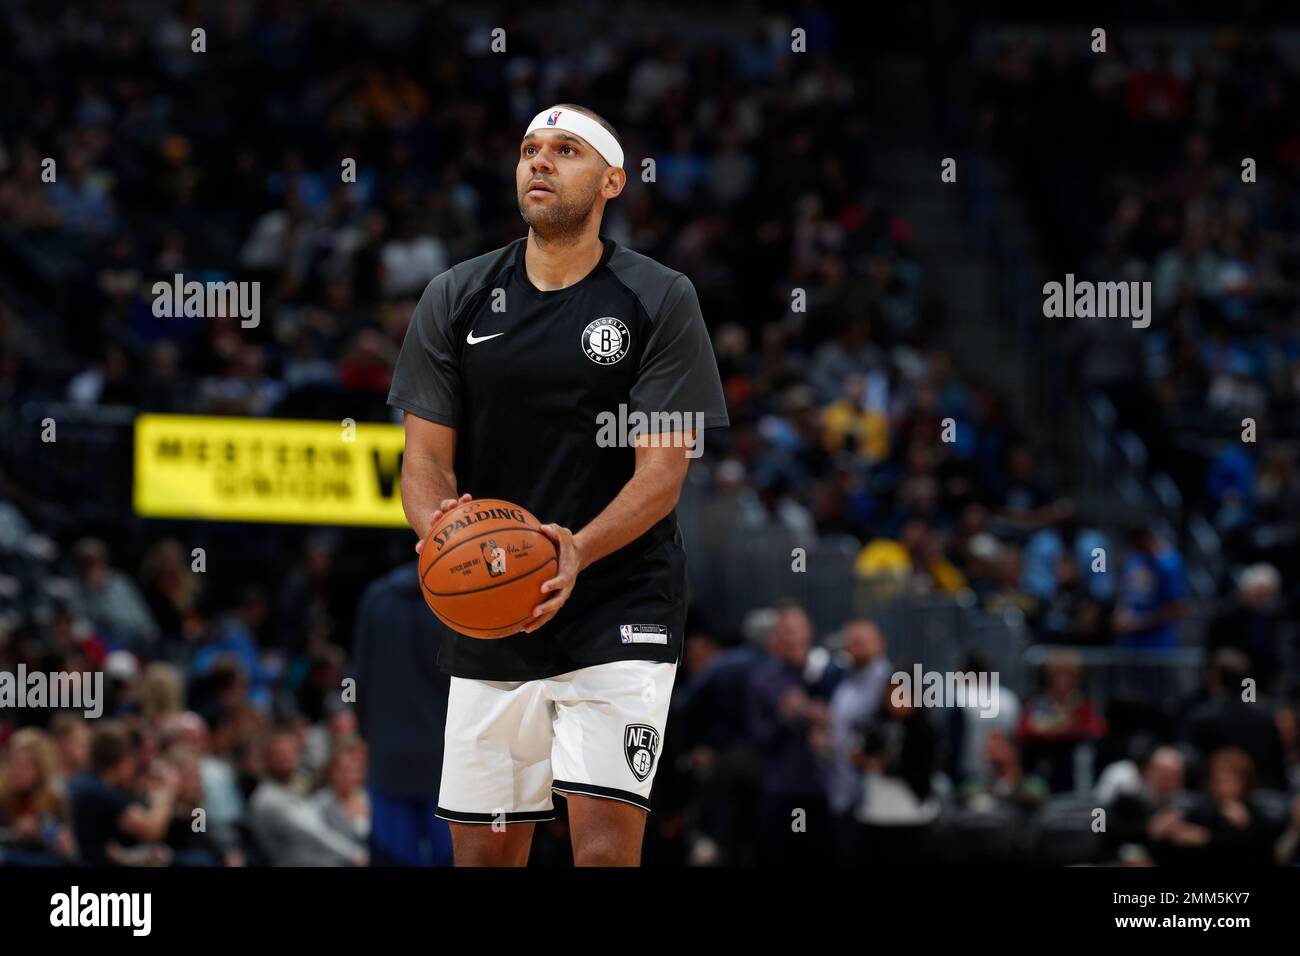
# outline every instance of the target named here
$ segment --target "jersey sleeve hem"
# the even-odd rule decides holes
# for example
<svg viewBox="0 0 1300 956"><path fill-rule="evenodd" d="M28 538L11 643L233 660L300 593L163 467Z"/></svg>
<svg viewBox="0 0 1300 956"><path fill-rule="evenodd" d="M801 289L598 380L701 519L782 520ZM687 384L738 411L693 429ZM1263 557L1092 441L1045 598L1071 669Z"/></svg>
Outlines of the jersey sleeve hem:
<svg viewBox="0 0 1300 956"><path fill-rule="evenodd" d="M459 423L456 416L440 411L436 411L416 402L396 396L390 396L387 402L388 405L401 409L423 419L454 428L458 427Z"/></svg>

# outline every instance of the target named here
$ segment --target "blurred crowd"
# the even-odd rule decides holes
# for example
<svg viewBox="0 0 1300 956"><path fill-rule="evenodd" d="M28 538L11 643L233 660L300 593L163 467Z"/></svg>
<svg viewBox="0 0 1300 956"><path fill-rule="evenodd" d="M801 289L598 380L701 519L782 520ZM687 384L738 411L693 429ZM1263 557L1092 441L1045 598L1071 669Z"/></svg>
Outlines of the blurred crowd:
<svg viewBox="0 0 1300 956"><path fill-rule="evenodd" d="M1201 687L1183 699L1156 703L1095 694L1079 654L1064 647L1047 658L1033 686L1022 692L991 682L984 697L920 703L906 695L895 675L912 673L914 662L891 656L888 636L871 618L850 618L834 633L819 635L801 603L788 598L750 615L743 645L727 647L706 633L693 634L674 698L665 759L656 782L655 850L673 861L699 865L871 864L886 861L933 864L1297 865L1300 857L1300 705L1264 694L1244 700L1241 687L1252 671L1249 657L1231 646L1215 651ZM989 663L978 651L962 663L962 674L989 674Z"/></svg>
<svg viewBox="0 0 1300 956"><path fill-rule="evenodd" d="M520 126L546 102L580 101L616 124L630 157L654 157L656 181L637 178L606 214L604 233L691 276L711 329L732 420L700 465L710 492L733 501L736 530L781 527L808 545L832 535L854 541L854 573L877 584L944 595L1020 619L1044 643L1163 652L1176 648L1189 597L1180 545L1147 526L1107 527L1084 516L995 391L945 347L948 311L915 252L914 229L873 179L863 77L841 53L835 21L813 3L800 9L810 53L792 60L786 22L757 18L722 35L687 16L673 31L648 32L585 8L581 38L555 39L520 13L504 16L509 58L491 52L488 23L459 5L381 7L363 23L348 5L275 1L205 19L201 4L9 4L0 27L0 239L0 398L10 411L59 405L64 437L82 417L98 435L79 455L0 435L0 670L104 671L109 695L104 719L0 710L0 863L359 865L372 862L375 780L402 781L392 734L339 693L357 662L365 585L411 558L405 533L139 521L108 489L130 466L128 431L109 441L112 409L384 421L391 366L422 288L444 268L521 235L512 178ZM1175 861L1193 847L1234 860L1295 860L1296 717L1280 644L1295 628L1282 582L1295 564L1276 546L1296 519L1294 459L1269 425L1259 447L1221 442L1194 478L1240 572L1208 631L1205 694L1134 721L1092 695L1080 657L1054 656L1036 691L1003 689L999 718L909 708L890 701L888 635L865 617L819 635L803 608L788 602L755 613L736 634L697 627L689 641L657 780L647 862L700 864L877 858L880 853L947 859L1045 859L1072 834L1087 845L1059 860ZM1009 151L1038 127L1053 91L1096 102L1135 156L1108 229L1075 222L1079 257L1099 271L1150 268L1160 309L1130 371L1098 377L1111 344L1081 338L1075 375L1109 391L1159 457L1190 462L1173 426L1194 403L1279 424L1294 398L1297 354L1285 311L1287 204L1241 193L1223 131L1293 99L1291 74L1250 47L1231 68L1183 77L1117 59L1096 71L1018 46L995 58L979 91L987 127ZM180 272L187 279L260 281L262 322L154 317L151 286ZM1079 799L1112 807L1114 842L1092 841ZM1270 704L1235 707L1232 679L1263 672ZM538 861L564 859L564 819L539 827ZM1077 150L1068 159L1079 183L1108 164ZM371 626L428 642L419 621ZM190 26L206 25L208 53L190 53ZM1287 176L1270 169L1267 188L1287 197ZM356 182L339 180L346 158L356 159ZM43 158L57 160L57 180L42 179Z"/></svg>
<svg viewBox="0 0 1300 956"><path fill-rule="evenodd" d="M1279 865L1300 863L1300 705L1240 693L1252 666L1243 652L1227 646L1215 652L1203 688L1159 714L1136 716L1090 692L1083 663L1069 650L1056 653L1042 666L1040 686L1024 695L995 683L979 705L922 706L900 694L893 675L911 672L911 662L891 659L887 634L870 618L851 619L833 634L819 635L799 601L785 600L751 614L739 646L698 631L690 636L665 736L646 851L648 863L697 865L865 864L884 859L939 863L1073 863ZM356 709L342 705L314 723L303 715L278 720L256 704L245 669L227 655L186 683L176 665L155 660L136 674L133 656L119 649L101 663L109 682L105 717L92 722L65 711L7 733L0 770L0 865L240 866L245 864L344 866L370 863L373 787L365 786L371 749L389 766L388 779L415 773L436 782L437 766L401 767L414 746L437 747L438 714L387 713L388 728L362 742ZM376 593L370 602L377 641L394 649L387 671L372 662L359 682L373 721L395 687L445 701L446 681L403 674L420 668L418 644L431 644L413 571L404 596ZM537 862L565 861L564 814L539 828ZM971 675L989 672L978 653L962 664ZM1097 809L1107 814L1103 829L1095 827Z"/></svg>
<svg viewBox="0 0 1300 956"><path fill-rule="evenodd" d="M89 721L69 711L56 714L47 727L25 726L8 736L0 772L0 866L299 866L367 865L371 812L366 780L366 745L357 733L355 715L345 710L327 723L294 722L271 726L262 713L244 704L236 670L212 717L180 709L185 687L175 666L155 662L136 680L118 670L110 678L124 695L138 687L141 696L133 708L119 700L123 716Z"/></svg>
<svg viewBox="0 0 1300 956"><path fill-rule="evenodd" d="M1300 92L1295 46L1262 32L1221 29L1138 38L1112 30L1106 54L1096 55L1067 34L1032 31L991 46L977 68L974 114L982 141L1008 164L1041 220L1039 230L1051 266L1080 280L1150 282L1153 306L1149 329L1104 319L1068 322L1052 356L1076 390L1102 392L1112 400L1119 422L1140 437L1152 462L1173 477L1187 510L1202 516L1219 536L1230 572L1258 562L1271 562L1288 581L1300 573L1300 269L1300 133L1293 119ZM1295 595L1282 594L1292 618Z"/></svg>

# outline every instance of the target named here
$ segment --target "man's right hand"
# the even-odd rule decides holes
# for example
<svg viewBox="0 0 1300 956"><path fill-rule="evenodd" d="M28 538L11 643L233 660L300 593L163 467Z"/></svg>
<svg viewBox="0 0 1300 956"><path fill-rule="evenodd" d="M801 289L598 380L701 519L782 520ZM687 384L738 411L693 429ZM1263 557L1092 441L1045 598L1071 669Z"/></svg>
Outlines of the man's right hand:
<svg viewBox="0 0 1300 956"><path fill-rule="evenodd" d="M469 493L465 493L458 499L444 499L441 503L439 509L432 513L429 523L429 531L434 527L447 511L451 510L459 505L471 501L472 497ZM426 531L425 536L420 538L415 545L415 550L419 555L429 532Z"/></svg>

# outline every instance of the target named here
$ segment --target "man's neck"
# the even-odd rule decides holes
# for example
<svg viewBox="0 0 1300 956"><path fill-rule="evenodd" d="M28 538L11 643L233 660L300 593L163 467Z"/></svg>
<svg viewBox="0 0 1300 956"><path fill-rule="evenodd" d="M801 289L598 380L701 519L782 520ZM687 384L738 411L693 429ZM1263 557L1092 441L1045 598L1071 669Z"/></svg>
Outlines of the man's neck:
<svg viewBox="0 0 1300 956"><path fill-rule="evenodd" d="M604 245L597 230L586 231L570 240L546 240L530 229L525 251L525 267L529 279L539 291L553 291L566 288L585 278L598 264L604 252Z"/></svg>

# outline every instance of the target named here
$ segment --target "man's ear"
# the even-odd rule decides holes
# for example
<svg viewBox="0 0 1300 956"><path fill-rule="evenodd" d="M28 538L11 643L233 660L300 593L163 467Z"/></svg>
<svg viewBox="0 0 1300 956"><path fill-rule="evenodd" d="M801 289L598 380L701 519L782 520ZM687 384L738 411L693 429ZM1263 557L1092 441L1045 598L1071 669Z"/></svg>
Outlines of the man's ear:
<svg viewBox="0 0 1300 956"><path fill-rule="evenodd" d="M602 191L606 199L613 199L620 195L626 184L627 178L626 171L620 167L610 167L603 186Z"/></svg>

